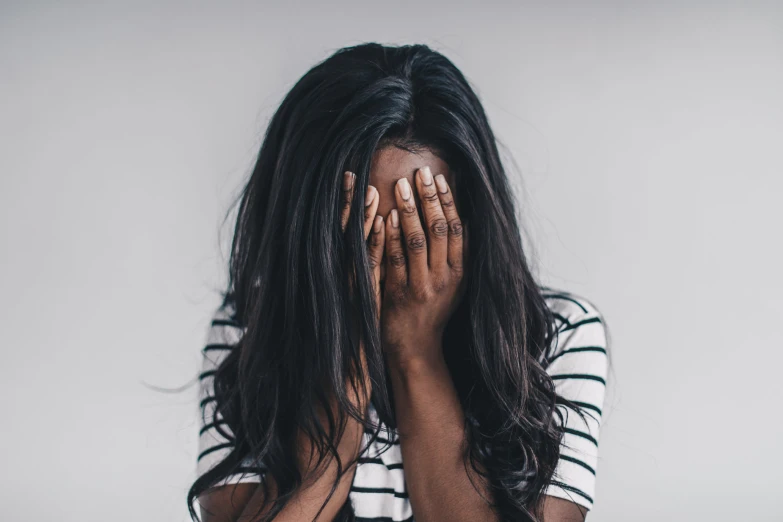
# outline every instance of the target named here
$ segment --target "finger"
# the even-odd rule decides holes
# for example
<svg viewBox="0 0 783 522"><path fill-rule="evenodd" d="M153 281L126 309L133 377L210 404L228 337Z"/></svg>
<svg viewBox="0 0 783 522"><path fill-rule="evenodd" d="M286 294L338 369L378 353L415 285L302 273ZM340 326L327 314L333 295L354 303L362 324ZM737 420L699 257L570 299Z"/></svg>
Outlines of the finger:
<svg viewBox="0 0 783 522"><path fill-rule="evenodd" d="M438 193L445 216L448 223L448 265L454 270L462 272L463 268L463 224L457 212L452 192L442 173L435 177L435 182L438 189Z"/></svg>
<svg viewBox="0 0 783 522"><path fill-rule="evenodd" d="M386 262L385 274L386 272L385 284L388 288L391 285L407 285L408 281L407 266L406 258L402 242L402 230L400 226L399 214L397 209L392 209L389 217L386 221L385 240Z"/></svg>
<svg viewBox="0 0 783 522"><path fill-rule="evenodd" d="M343 175L343 181L341 199L341 229L344 231L350 216L350 209L352 204L355 181L355 174L349 171L345 171Z"/></svg>
<svg viewBox="0 0 783 522"><path fill-rule="evenodd" d="M374 223L374 221L379 203L379 199L377 196L378 192L373 185L368 185L364 202L365 206L364 217L364 238L367 240Z"/></svg>
<svg viewBox="0 0 783 522"><path fill-rule="evenodd" d="M416 182L426 225L428 249L428 264L430 272L442 274L449 268L447 263L448 245L448 226L429 165L417 171Z"/></svg>
<svg viewBox="0 0 783 522"><path fill-rule="evenodd" d="M408 264L408 275L410 282L424 282L428 275L427 244L426 236L419 217L412 188L404 176L398 180L395 186L395 195L399 212L399 220L404 237Z"/></svg>
<svg viewBox="0 0 783 522"><path fill-rule="evenodd" d="M369 247L368 254L370 266L372 273L373 287L376 304L376 310L380 316L381 298L381 287L380 282L381 262L383 258L385 242L385 230L383 217L379 215L375 215L371 233L369 240Z"/></svg>

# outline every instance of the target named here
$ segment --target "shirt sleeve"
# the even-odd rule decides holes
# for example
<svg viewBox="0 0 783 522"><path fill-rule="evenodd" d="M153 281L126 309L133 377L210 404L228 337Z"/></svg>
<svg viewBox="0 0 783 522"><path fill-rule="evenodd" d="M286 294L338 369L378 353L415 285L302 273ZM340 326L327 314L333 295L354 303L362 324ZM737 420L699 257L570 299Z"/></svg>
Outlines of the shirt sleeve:
<svg viewBox="0 0 783 522"><path fill-rule="evenodd" d="M584 419L573 409L564 405L557 406L563 415L564 435L561 446L561 454L552 480L544 493L574 502L588 509L592 508L595 497L596 471L598 462L598 443L605 393L608 362L606 348L606 334L605 325L598 310L586 300L577 298L572 296L563 300L565 304L559 313L555 314L561 323L547 370L554 382L557 393L580 407Z"/></svg>
<svg viewBox="0 0 783 522"><path fill-rule="evenodd" d="M214 313L206 335L205 344L202 350L202 363L199 378L199 403L200 407L199 420L198 454L196 466L197 476L201 476L220 462L229 454L234 446L234 435L216 408L214 389L214 374L219 365L232 351L245 331L234 319L234 307L231 301L225 301ZM228 476L218 482L215 486L245 482L261 482L261 476L248 468L259 465L246 458L239 472Z"/></svg>

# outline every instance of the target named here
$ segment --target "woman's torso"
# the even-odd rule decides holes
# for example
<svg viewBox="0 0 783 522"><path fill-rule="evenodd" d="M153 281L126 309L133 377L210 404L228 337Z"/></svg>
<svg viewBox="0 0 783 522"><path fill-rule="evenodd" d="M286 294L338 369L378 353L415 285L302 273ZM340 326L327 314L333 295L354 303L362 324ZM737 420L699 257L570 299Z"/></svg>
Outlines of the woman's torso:
<svg viewBox="0 0 783 522"><path fill-rule="evenodd" d="M590 509L593 501L597 455L597 440L604 395L606 366L605 331L598 310L587 300L574 294L545 288L544 296L558 323L558 336L552 360L546 371L553 377L558 394L587 406L592 416L584 422L574 415L567 416L567 432L563 441L563 451L556 470L556 478L545 493L571 500ZM382 428L375 441L371 442L372 433L365 433L363 446L366 450L359 460L349 496L357 522L415 522L406 484L401 450L396 431L380 422L371 402L368 411L372 421ZM211 374L229 350L238 340L242 330L231 323L231 310L220 308L213 320L204 352L204 363L201 381L201 398L202 414L197 471L200 475L215 465L230 451L231 443L209 423L214 420L214 402L209 400L213 392ZM228 477L221 483L259 482L258 474L248 473Z"/></svg>

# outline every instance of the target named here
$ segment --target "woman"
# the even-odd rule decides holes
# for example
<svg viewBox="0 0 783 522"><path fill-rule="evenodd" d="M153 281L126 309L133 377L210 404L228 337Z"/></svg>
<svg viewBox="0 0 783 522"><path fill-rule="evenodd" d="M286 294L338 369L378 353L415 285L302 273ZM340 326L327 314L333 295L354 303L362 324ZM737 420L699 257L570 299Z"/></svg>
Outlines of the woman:
<svg viewBox="0 0 783 522"><path fill-rule="evenodd" d="M306 73L290 91L270 122L256 165L242 195L230 259L228 288L211 324L200 377L202 409L197 478L187 495L191 516L196 519L196 500L204 521L257 520L296 521L464 521L583 520L593 503L598 433L607 367L605 326L597 309L585 298L537 285L527 265L508 183L484 109L463 75L447 58L423 45L394 47L366 44L341 49Z"/></svg>

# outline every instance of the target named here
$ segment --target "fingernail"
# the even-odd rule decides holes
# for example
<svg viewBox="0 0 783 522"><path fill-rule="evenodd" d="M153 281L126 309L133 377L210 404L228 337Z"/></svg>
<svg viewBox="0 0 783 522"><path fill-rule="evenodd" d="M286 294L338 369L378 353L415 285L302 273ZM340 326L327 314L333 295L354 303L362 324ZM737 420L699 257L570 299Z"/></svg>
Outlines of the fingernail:
<svg viewBox="0 0 783 522"><path fill-rule="evenodd" d="M411 193L410 186L408 182L407 178L401 178L397 181L400 188L400 192L403 199L407 201L410 197Z"/></svg>
<svg viewBox="0 0 783 522"><path fill-rule="evenodd" d="M433 181L433 178L429 166L426 166L421 169L421 176L423 184L427 186L431 185Z"/></svg>
<svg viewBox="0 0 783 522"><path fill-rule="evenodd" d="M444 193L444 194L448 192L448 185L443 174L437 174L439 175L435 176L435 181L437 186L439 190L439 192Z"/></svg>
<svg viewBox="0 0 783 522"><path fill-rule="evenodd" d="M355 174L349 171L346 171L344 175L343 187L344 189L348 189L352 188L354 179L355 179Z"/></svg>
<svg viewBox="0 0 783 522"><path fill-rule="evenodd" d="M377 215L375 219L375 223L373 227L373 231L377 233L379 233L381 230L383 222L383 220L382 216L378 215Z"/></svg>
<svg viewBox="0 0 783 522"><path fill-rule="evenodd" d="M373 202L377 191L376 190L372 185L368 186L368 187L365 199L365 207L369 207Z"/></svg>
<svg viewBox="0 0 783 522"><path fill-rule="evenodd" d="M397 210L392 208L391 213L391 219L392 225L394 228L398 228L399 224L399 220Z"/></svg>

